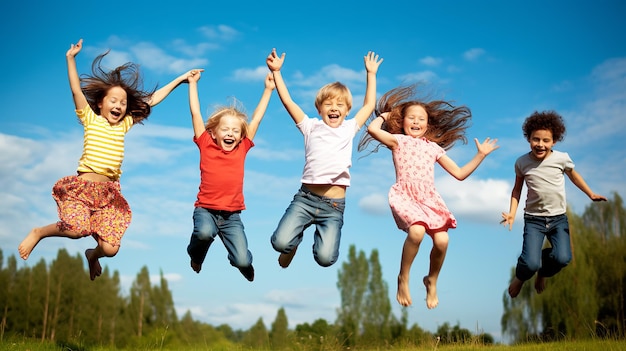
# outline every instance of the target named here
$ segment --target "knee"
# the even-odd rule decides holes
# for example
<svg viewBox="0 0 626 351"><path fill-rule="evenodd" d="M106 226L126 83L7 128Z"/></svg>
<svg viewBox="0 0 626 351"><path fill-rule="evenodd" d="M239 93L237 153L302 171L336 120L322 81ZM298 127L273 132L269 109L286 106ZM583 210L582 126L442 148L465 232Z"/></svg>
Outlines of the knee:
<svg viewBox="0 0 626 351"><path fill-rule="evenodd" d="M107 257L114 257L118 252L120 247L107 244L103 244L105 245L101 245L103 255Z"/></svg>
<svg viewBox="0 0 626 351"><path fill-rule="evenodd" d="M423 239L425 234L425 230L423 227L419 226L411 226L408 231L406 240L415 245L420 245Z"/></svg>
<svg viewBox="0 0 626 351"><path fill-rule="evenodd" d="M206 241L209 240L213 239L216 235L217 234L213 229L211 226L205 226L196 226L194 229L193 235L195 235L198 239Z"/></svg>
<svg viewBox="0 0 626 351"><path fill-rule="evenodd" d="M446 250L448 246L449 242L449 236L447 232L438 232L433 235L433 246L439 250L442 251Z"/></svg>
<svg viewBox="0 0 626 351"><path fill-rule="evenodd" d="M326 255L314 255L314 258L317 263L322 267L327 267L331 266L337 261L337 257L334 257Z"/></svg>
<svg viewBox="0 0 626 351"><path fill-rule="evenodd" d="M289 241L287 240L281 239L280 236L279 237L275 231L270 240L271 244L274 249L275 250L279 252L284 252L288 249Z"/></svg>
<svg viewBox="0 0 626 351"><path fill-rule="evenodd" d="M571 252L568 250L555 250L548 248L543 250L544 261L549 256L559 267L564 267L568 265L572 258Z"/></svg>

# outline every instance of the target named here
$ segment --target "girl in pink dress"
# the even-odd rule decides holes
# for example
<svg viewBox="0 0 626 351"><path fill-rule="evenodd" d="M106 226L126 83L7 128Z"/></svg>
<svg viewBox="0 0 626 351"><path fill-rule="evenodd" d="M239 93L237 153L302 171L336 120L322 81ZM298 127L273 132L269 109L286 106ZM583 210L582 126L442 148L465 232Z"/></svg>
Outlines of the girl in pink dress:
<svg viewBox="0 0 626 351"><path fill-rule="evenodd" d="M446 253L449 239L447 231L457 225L456 220L435 188L434 179L434 164L438 163L445 170L456 179L463 180L469 176L489 153L498 148L497 139L486 138L483 144L474 139L478 152L468 163L460 167L445 153L458 139L466 144L465 131L471 118L470 110L464 106L456 107L445 101L436 100L427 102L414 99L416 85L394 88L382 96L377 105L376 116L371 122L359 145L359 151L363 150L373 139L380 143L374 150L383 145L391 150L396 174L396 182L389 191L389 202L393 216L399 229L408 233L403 247L400 270L398 280L397 301L403 306L410 306L412 302L409 289L409 277L410 269L425 234L429 235L433 241L428 275L422 279L427 291L426 301L427 307L431 309L437 306L436 284Z"/></svg>

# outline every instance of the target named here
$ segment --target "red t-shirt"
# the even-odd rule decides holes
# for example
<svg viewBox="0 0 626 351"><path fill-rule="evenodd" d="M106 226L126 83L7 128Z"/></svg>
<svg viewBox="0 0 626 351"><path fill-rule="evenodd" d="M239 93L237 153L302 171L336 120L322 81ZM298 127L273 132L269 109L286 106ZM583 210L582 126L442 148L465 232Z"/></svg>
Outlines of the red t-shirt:
<svg viewBox="0 0 626 351"><path fill-rule="evenodd" d="M200 152L200 177L201 179L195 207L201 207L214 210L233 211L245 210L243 191L244 169L244 164L247 153L255 144L249 138L245 138L231 151L225 151L220 147L216 143L206 130L199 138L193 138L198 147Z"/></svg>

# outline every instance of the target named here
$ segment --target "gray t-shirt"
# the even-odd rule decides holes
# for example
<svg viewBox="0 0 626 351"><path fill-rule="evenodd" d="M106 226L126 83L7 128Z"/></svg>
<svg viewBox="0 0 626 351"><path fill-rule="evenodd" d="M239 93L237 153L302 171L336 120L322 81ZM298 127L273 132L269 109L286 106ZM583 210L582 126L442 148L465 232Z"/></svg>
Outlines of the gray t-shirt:
<svg viewBox="0 0 626 351"><path fill-rule="evenodd" d="M518 158L515 164L515 172L517 176L523 177L528 189L525 209L525 213L538 216L551 216L560 215L566 213L566 200L564 175L565 171L573 169L575 165L567 153L553 150L551 154L546 158L540 161L536 160L528 153Z"/></svg>

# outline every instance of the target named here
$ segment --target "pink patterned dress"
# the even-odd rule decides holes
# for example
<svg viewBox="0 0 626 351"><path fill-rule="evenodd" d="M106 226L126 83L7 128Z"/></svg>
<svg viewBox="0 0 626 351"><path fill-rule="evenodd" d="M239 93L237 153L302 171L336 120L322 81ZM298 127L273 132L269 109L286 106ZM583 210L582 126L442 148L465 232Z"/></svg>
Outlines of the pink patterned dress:
<svg viewBox="0 0 626 351"><path fill-rule="evenodd" d="M424 225L428 234L440 231L446 231L450 228L456 228L457 223L454 217L435 188L434 179L434 164L445 154L445 150L435 143L423 138L415 138L401 134L395 134L399 145L392 152L396 173L396 182L390 189L388 197L393 216L399 229L408 232L410 226L417 224Z"/></svg>

